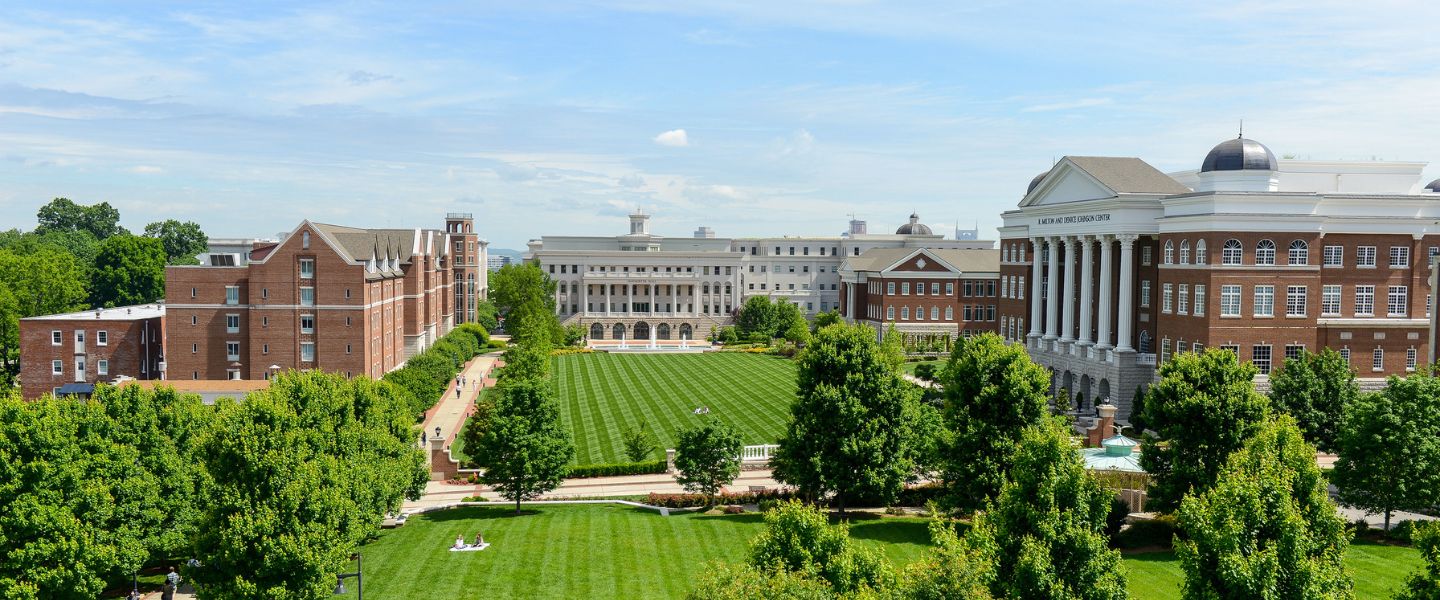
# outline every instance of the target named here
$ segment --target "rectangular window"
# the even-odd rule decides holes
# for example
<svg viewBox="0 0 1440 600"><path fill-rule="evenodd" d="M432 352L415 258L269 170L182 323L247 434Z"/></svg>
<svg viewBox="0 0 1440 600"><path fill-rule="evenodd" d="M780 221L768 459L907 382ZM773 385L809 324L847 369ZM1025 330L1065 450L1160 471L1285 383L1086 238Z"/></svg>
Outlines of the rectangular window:
<svg viewBox="0 0 1440 600"><path fill-rule="evenodd" d="M1173 293L1174 291L1173 284L1169 283L1163 283L1162 285L1161 312L1168 314L1172 312Z"/></svg>
<svg viewBox="0 0 1440 600"><path fill-rule="evenodd" d="M226 343L226 353L228 361L238 361L240 357L240 346L239 342L230 341Z"/></svg>
<svg viewBox="0 0 1440 600"><path fill-rule="evenodd" d="M1018 292L1017 297L1019 299L1025 299L1025 282L1026 278L1024 276L1020 276L1018 281L1017 292Z"/></svg>
<svg viewBox="0 0 1440 600"><path fill-rule="evenodd" d="M1323 266L1328 267L1339 267L1343 266L1343 246L1337 245L1325 245L1323 251Z"/></svg>
<svg viewBox="0 0 1440 600"><path fill-rule="evenodd" d="M1290 317L1302 317L1306 315L1306 307L1308 296L1308 288L1305 286L1287 286L1286 309L1286 315Z"/></svg>
<svg viewBox="0 0 1440 600"><path fill-rule="evenodd" d="M346 348L346 354L351 354L352 352L352 345L347 343Z"/></svg>
<svg viewBox="0 0 1440 600"><path fill-rule="evenodd" d="M315 302L315 291L313 287L300 287L300 304L303 306L313 306Z"/></svg>
<svg viewBox="0 0 1440 600"><path fill-rule="evenodd" d="M1390 246L1389 266L1393 268L1405 268L1409 267L1410 248L1406 246Z"/></svg>
<svg viewBox="0 0 1440 600"><path fill-rule="evenodd" d="M1178 284L1177 293L1177 314L1183 315L1188 314L1189 302L1189 284Z"/></svg>
<svg viewBox="0 0 1440 600"><path fill-rule="evenodd" d="M235 305L239 304L239 286L226 286L225 290L226 292L226 305Z"/></svg>
<svg viewBox="0 0 1440 600"><path fill-rule="evenodd" d="M1274 302L1274 285L1256 285L1254 288L1253 300L1254 316L1261 317L1266 317L1273 316Z"/></svg>
<svg viewBox="0 0 1440 600"><path fill-rule="evenodd" d="M904 281L901 285L901 295L910 295L910 283Z"/></svg>
<svg viewBox="0 0 1440 600"><path fill-rule="evenodd" d="M52 360L52 375L63 375L63 362L60 360Z"/></svg>
<svg viewBox="0 0 1440 600"><path fill-rule="evenodd" d="M1167 363L1170 359L1170 340L1167 338L1161 340L1159 361L1162 363Z"/></svg>
<svg viewBox="0 0 1440 600"><path fill-rule="evenodd" d="M300 344L301 352L301 361L306 362L313 362L315 359L315 344L312 342L303 342Z"/></svg>
<svg viewBox="0 0 1440 600"><path fill-rule="evenodd" d="M1408 312L1408 286L1389 286L1388 291L1387 316L1397 316L1404 317Z"/></svg>
<svg viewBox="0 0 1440 600"><path fill-rule="evenodd" d="M933 295L939 295L940 291L940 283L936 282L931 283L930 292Z"/></svg>
<svg viewBox="0 0 1440 600"><path fill-rule="evenodd" d="M996 281L992 280L986 282L986 297L996 297Z"/></svg>
<svg viewBox="0 0 1440 600"><path fill-rule="evenodd" d="M300 322L301 334L309 334L314 333L315 325L315 315L301 315Z"/></svg>
<svg viewBox="0 0 1440 600"><path fill-rule="evenodd" d="M1366 268L1374 268L1376 265L1376 246L1359 246L1357 249L1357 267Z"/></svg>
<svg viewBox="0 0 1440 600"><path fill-rule="evenodd" d="M1372 371L1379 372L1384 370L1384 352L1383 348L1375 348L1372 354Z"/></svg>
<svg viewBox="0 0 1440 600"><path fill-rule="evenodd" d="M969 297L973 295L973 282L969 281L963 281L963 294L965 297Z"/></svg>
<svg viewBox="0 0 1440 600"><path fill-rule="evenodd" d="M55 346L62 345L63 341L63 336L61 330L52 330L51 335L51 344Z"/></svg>
<svg viewBox="0 0 1440 600"><path fill-rule="evenodd" d="M1298 359L1302 357L1304 350L1304 345L1285 345L1285 360L1289 360Z"/></svg>
<svg viewBox="0 0 1440 600"><path fill-rule="evenodd" d="M945 321L954 321L954 314L952 305L945 308Z"/></svg>
<svg viewBox="0 0 1440 600"><path fill-rule="evenodd" d="M934 321L935 320L939 320L939 307L933 307L933 305L930 309L930 320Z"/></svg>
<svg viewBox="0 0 1440 600"><path fill-rule="evenodd" d="M909 307L901 307L901 320L910 320L910 311Z"/></svg>
<svg viewBox="0 0 1440 600"><path fill-rule="evenodd" d="M1341 286L1336 284L1327 284L1322 287L1322 316L1335 316L1340 314L1341 310Z"/></svg>
<svg viewBox="0 0 1440 600"><path fill-rule="evenodd" d="M1406 350L1406 371L1414 371L1417 365L1417 350L1413 347Z"/></svg>
<svg viewBox="0 0 1440 600"><path fill-rule="evenodd" d="M191 320L191 322L192 326L198 324L198 316L192 315Z"/></svg>
<svg viewBox="0 0 1440 600"><path fill-rule="evenodd" d="M299 259L299 269L300 273L299 275L301 279L314 279L314 259Z"/></svg>
<svg viewBox="0 0 1440 600"><path fill-rule="evenodd" d="M1267 345L1254 345L1252 348L1252 359L1251 361L1261 374L1268 374L1271 369L1271 346Z"/></svg>
<svg viewBox="0 0 1440 600"><path fill-rule="evenodd" d="M1142 257L1141 261L1143 266L1150 266L1153 261L1153 247L1144 244L1141 249L1141 253Z"/></svg>
<svg viewBox="0 0 1440 600"><path fill-rule="evenodd" d="M986 321L992 322L996 320L996 305L987 305L986 308Z"/></svg>
<svg viewBox="0 0 1440 600"><path fill-rule="evenodd" d="M890 306L886 308L886 321L894 321L894 306Z"/></svg>
<svg viewBox="0 0 1440 600"><path fill-rule="evenodd" d="M1194 307L1193 314L1196 316L1205 316L1206 294L1206 286L1203 284L1196 284L1194 290Z"/></svg>
<svg viewBox="0 0 1440 600"><path fill-rule="evenodd" d="M1141 280L1141 293L1140 306L1143 308L1150 308L1151 284L1150 280Z"/></svg>
<svg viewBox="0 0 1440 600"><path fill-rule="evenodd" d="M895 282L886 282L886 295L895 295Z"/></svg>
<svg viewBox="0 0 1440 600"><path fill-rule="evenodd" d="M1374 303L1375 285L1357 285L1355 288L1355 312L1356 316L1373 316L1374 312Z"/></svg>
<svg viewBox="0 0 1440 600"><path fill-rule="evenodd" d="M97 331L96 337L96 341L97 345L102 346L108 345L108 331L104 330L99 330L101 331Z"/></svg>
<svg viewBox="0 0 1440 600"><path fill-rule="evenodd" d="M1339 350L1339 353L1346 362L1348 364L1351 358L1351 353L1349 347L1344 347Z"/></svg>
<svg viewBox="0 0 1440 600"><path fill-rule="evenodd" d="M1241 312L1241 302L1240 298L1241 290L1241 285L1221 285L1221 316L1239 316Z"/></svg>
<svg viewBox="0 0 1440 600"><path fill-rule="evenodd" d="M226 314L226 327L227 333L239 333L239 314Z"/></svg>
<svg viewBox="0 0 1440 600"><path fill-rule="evenodd" d="M268 343L266 344L262 344L262 354L269 354L269 348Z"/></svg>

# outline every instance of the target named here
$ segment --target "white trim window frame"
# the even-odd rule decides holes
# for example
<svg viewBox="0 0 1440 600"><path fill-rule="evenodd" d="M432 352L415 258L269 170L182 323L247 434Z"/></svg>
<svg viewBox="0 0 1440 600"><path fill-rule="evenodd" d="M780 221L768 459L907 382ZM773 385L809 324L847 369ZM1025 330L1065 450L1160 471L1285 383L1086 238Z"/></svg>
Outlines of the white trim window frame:
<svg viewBox="0 0 1440 600"><path fill-rule="evenodd" d="M1254 311L1252 316L1259 317L1274 317L1274 285L1265 284L1263 285L1255 285L1253 289L1252 302Z"/></svg>

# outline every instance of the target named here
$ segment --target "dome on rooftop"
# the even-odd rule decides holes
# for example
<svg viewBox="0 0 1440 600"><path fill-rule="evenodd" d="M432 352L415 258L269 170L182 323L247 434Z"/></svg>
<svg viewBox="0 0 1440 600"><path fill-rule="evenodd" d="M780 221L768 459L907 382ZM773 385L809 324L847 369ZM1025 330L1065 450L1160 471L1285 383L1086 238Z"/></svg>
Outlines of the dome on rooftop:
<svg viewBox="0 0 1440 600"><path fill-rule="evenodd" d="M1436 193L1440 193L1440 179L1436 179L1425 186L1424 191Z"/></svg>
<svg viewBox="0 0 1440 600"><path fill-rule="evenodd" d="M919 223L919 218L916 213L912 213L909 218L909 222L899 227L896 232L897 235L932 235L932 230L926 225Z"/></svg>
<svg viewBox="0 0 1440 600"><path fill-rule="evenodd" d="M1275 155L1264 145L1259 142L1241 137L1224 141L1212 148L1203 161L1200 172L1253 170L1270 171L1277 170L1278 165Z"/></svg>
<svg viewBox="0 0 1440 600"><path fill-rule="evenodd" d="M1050 172L1050 169L1033 177L1028 186L1026 193L1027 195L1035 189L1040 183Z"/></svg>

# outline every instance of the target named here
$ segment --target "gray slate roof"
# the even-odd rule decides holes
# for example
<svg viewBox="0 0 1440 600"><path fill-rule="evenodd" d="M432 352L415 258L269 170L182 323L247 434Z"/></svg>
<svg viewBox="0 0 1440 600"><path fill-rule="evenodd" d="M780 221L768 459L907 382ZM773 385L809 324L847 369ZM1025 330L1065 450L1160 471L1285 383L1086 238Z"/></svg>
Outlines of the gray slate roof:
<svg viewBox="0 0 1440 600"><path fill-rule="evenodd" d="M964 272L998 272L1000 259L1000 250L935 249L931 248L925 250ZM907 246L907 248L877 248L866 251L859 256L847 259L844 267L852 271L880 271L921 249Z"/></svg>
<svg viewBox="0 0 1440 600"><path fill-rule="evenodd" d="M1106 157L1066 156L1068 160L1117 193L1157 194L1166 195L1190 193L1192 191L1139 158L1129 157Z"/></svg>

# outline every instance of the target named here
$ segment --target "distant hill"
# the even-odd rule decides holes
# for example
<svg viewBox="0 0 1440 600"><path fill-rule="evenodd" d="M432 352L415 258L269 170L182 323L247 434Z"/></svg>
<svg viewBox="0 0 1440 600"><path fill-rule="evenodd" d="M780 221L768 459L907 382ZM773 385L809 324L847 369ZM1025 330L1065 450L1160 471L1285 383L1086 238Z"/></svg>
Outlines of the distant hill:
<svg viewBox="0 0 1440 600"><path fill-rule="evenodd" d="M516 262L520 261L523 255L523 251L503 248L489 248L487 251L489 256L509 256L512 260Z"/></svg>

